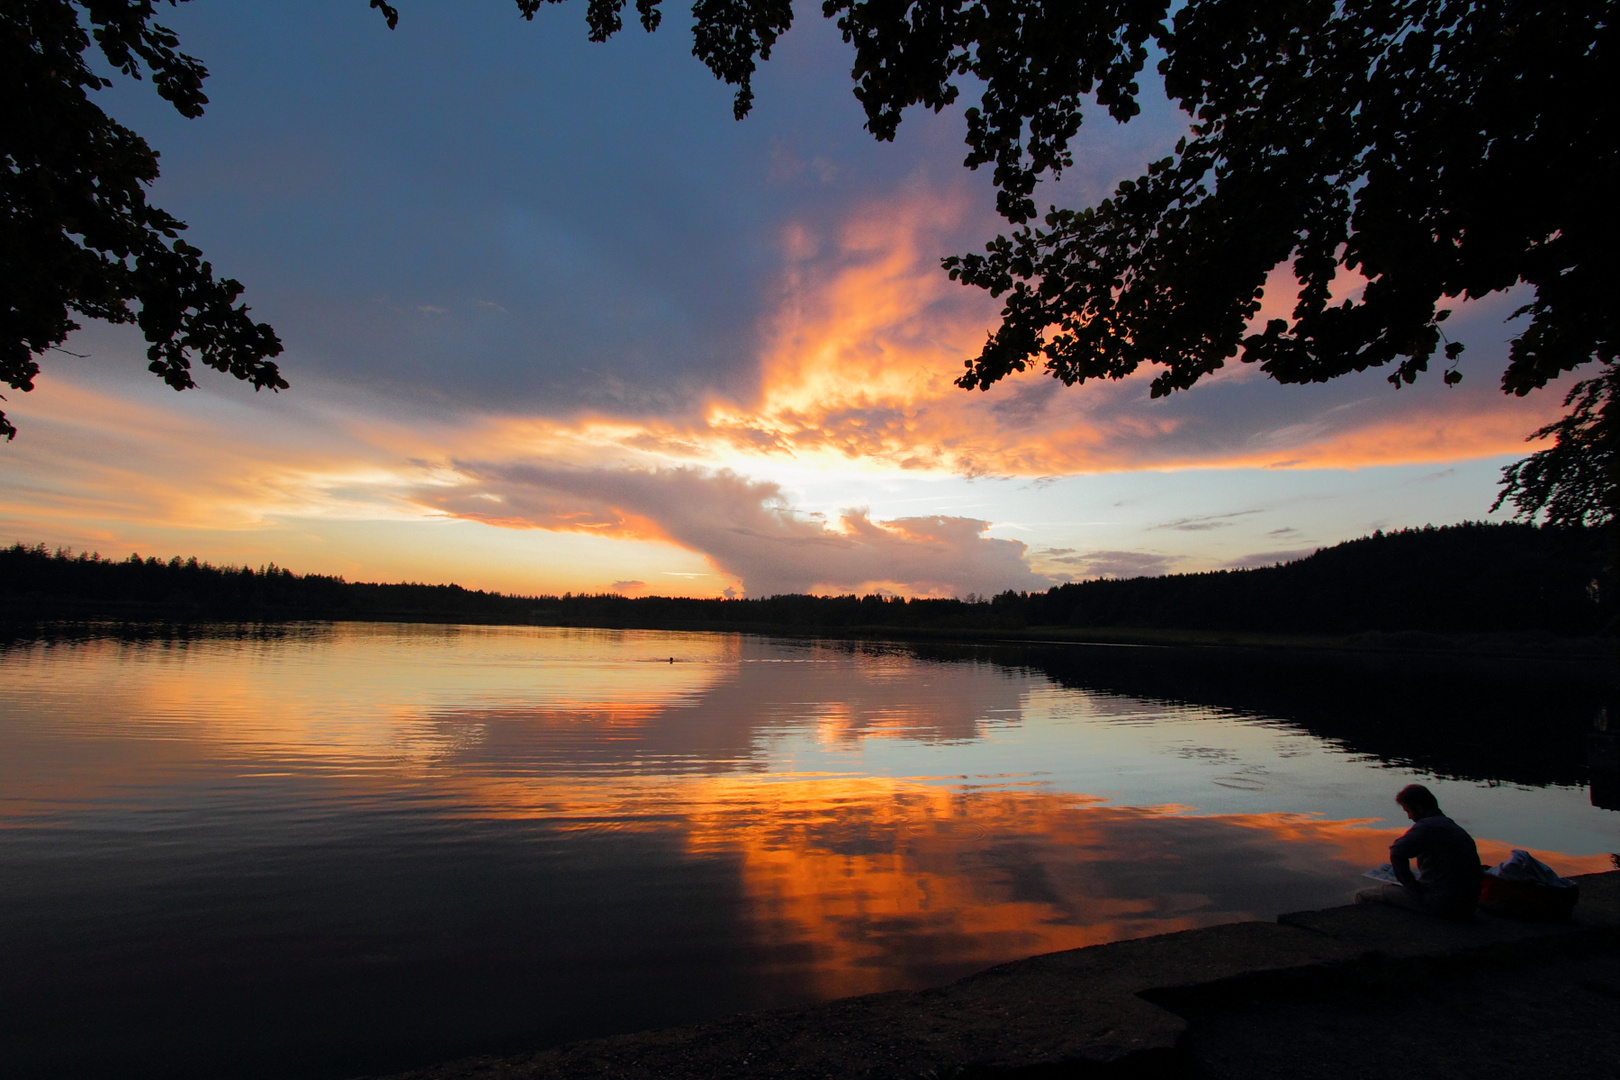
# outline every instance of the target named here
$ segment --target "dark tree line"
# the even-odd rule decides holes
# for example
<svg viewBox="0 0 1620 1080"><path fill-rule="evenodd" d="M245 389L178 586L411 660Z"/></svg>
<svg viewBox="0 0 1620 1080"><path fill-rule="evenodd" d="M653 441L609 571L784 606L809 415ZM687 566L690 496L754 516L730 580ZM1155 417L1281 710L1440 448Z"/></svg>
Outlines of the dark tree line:
<svg viewBox="0 0 1620 1080"><path fill-rule="evenodd" d="M1539 629L1566 634L1601 630L1606 606L1602 585L1607 551L1590 530L1479 523L1376 534L1336 545L1289 564L1246 570L1091 582L1061 587L1024 602L1031 625L1151 626L1309 633L1410 630L1486 632Z"/></svg>
<svg viewBox="0 0 1620 1080"><path fill-rule="evenodd" d="M121 561L18 545L0 551L0 597L10 618L102 617L261 620L294 619L408 619L594 626L693 627L796 631L1016 631L1041 628L1156 628L1330 635L1398 631L1481 633L1541 631L1565 636L1601 633L1613 606L1603 584L1606 551L1595 530L1480 523L1388 533L1346 542L1291 563L1255 569L1072 583L1033 593L1008 592L984 600L788 595L752 599L628 598L616 595L512 596L449 585L349 583L338 577L296 574L280 568L216 567L193 560L129 557Z"/></svg>
<svg viewBox="0 0 1620 1080"><path fill-rule="evenodd" d="M118 561L90 553L49 552L43 545L0 548L0 596L10 617L110 616L247 619L397 617L406 615L521 618L534 602L450 585L349 583L340 577L315 574L300 575L272 564L262 567L219 567L194 559L131 556Z"/></svg>

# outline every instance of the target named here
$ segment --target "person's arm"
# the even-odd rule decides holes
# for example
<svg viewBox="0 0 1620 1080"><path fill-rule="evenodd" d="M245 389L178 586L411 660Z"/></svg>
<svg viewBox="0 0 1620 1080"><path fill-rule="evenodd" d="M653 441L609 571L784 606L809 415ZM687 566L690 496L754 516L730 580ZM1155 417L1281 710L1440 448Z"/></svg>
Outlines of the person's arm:
<svg viewBox="0 0 1620 1080"><path fill-rule="evenodd" d="M1416 855L1421 844L1415 835L1419 828L1415 825L1393 843L1390 849L1390 862L1394 875L1403 886L1411 889L1417 886L1418 882L1409 865L1409 859Z"/></svg>

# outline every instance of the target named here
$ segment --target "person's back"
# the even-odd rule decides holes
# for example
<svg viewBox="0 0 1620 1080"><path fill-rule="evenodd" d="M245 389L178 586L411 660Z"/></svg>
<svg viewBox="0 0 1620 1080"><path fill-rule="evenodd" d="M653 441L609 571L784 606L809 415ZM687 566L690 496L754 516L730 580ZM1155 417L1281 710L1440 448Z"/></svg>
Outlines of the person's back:
<svg viewBox="0 0 1620 1080"><path fill-rule="evenodd" d="M1400 884L1362 890L1355 895L1357 903L1380 902L1455 918L1466 918L1472 916L1481 885L1482 870L1474 840L1462 827L1441 812L1436 799L1427 788L1413 783L1397 794L1396 800L1414 824L1390 846L1391 866ZM1408 864L1415 858L1419 873L1415 878Z"/></svg>
<svg viewBox="0 0 1620 1080"><path fill-rule="evenodd" d="M1423 899L1425 909L1444 914L1465 915L1471 912L1480 892L1482 870L1475 843L1467 832L1437 809L1416 818L1411 828L1391 846L1391 864L1399 868L1407 859L1415 859L1419 878L1417 888Z"/></svg>

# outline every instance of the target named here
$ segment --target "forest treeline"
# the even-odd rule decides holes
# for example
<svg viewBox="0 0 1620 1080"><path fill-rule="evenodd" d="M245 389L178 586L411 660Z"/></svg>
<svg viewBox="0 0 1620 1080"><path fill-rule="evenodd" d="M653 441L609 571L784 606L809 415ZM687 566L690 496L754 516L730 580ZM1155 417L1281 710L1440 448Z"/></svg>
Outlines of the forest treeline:
<svg viewBox="0 0 1620 1080"><path fill-rule="evenodd" d="M1298 561L1262 568L1071 583L1036 592L1006 592L987 599L910 599L901 597L785 595L748 599L629 598L617 595L515 596L448 585L358 583L275 567L218 567L193 559L130 556L121 560L21 544L0 550L0 601L10 619L102 618L188 620L368 619L526 623L614 627L821 630L1013 631L1046 628L1151 628L1296 634L1422 631L1446 633L1548 632L1559 635L1590 635L1606 629L1613 604L1606 586L1607 547L1595 530L1487 522L1374 534L1326 548Z"/></svg>

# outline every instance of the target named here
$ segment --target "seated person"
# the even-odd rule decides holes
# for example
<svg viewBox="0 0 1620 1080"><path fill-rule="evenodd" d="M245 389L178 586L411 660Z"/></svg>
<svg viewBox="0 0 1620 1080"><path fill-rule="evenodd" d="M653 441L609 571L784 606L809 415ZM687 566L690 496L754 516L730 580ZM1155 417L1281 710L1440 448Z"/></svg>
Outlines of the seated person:
<svg viewBox="0 0 1620 1080"><path fill-rule="evenodd" d="M1390 864L1400 884L1387 884L1359 890L1355 897L1356 903L1384 903L1446 917L1464 919L1471 918L1480 892L1482 869L1474 841L1464 829L1442 813L1435 796L1423 785L1413 784L1402 789L1395 798L1413 824L1390 848ZM1415 857L1421 880L1414 876L1408 862Z"/></svg>

